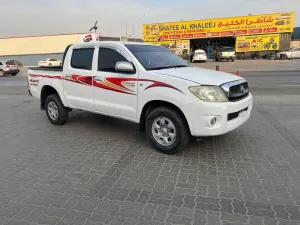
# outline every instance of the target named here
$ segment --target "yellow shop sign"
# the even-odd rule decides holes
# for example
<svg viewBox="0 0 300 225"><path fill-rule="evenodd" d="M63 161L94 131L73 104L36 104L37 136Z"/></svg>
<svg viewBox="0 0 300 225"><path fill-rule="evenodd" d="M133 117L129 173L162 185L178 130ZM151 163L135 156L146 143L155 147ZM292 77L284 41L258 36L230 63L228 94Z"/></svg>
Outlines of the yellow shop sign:
<svg viewBox="0 0 300 225"><path fill-rule="evenodd" d="M247 35L256 35L276 33L293 32L294 24L294 13L288 13L268 14L262 15L240 16L241 17L224 18L203 20L187 21L173 22L163 23L147 24L143 25L144 39L145 42L151 42L161 40L195 39L202 38L211 38Z"/></svg>
<svg viewBox="0 0 300 225"><path fill-rule="evenodd" d="M279 34L271 34L269 35L263 35L245 36L241 36L236 38L236 52L242 52L259 51L278 50L279 50Z"/></svg>

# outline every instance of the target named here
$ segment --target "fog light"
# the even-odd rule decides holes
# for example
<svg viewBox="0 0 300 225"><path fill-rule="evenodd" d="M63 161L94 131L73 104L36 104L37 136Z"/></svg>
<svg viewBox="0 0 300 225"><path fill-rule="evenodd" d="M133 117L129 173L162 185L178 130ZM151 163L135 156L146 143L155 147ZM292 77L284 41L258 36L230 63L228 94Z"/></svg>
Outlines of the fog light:
<svg viewBox="0 0 300 225"><path fill-rule="evenodd" d="M212 126L216 124L217 120L217 117L213 117L210 122L210 123Z"/></svg>

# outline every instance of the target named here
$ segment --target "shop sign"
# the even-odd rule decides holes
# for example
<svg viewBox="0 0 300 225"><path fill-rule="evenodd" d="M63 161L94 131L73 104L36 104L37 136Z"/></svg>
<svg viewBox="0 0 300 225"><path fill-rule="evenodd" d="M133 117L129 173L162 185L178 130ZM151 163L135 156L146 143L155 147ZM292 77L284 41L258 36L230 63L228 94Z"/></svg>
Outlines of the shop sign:
<svg viewBox="0 0 300 225"><path fill-rule="evenodd" d="M238 17L203 20L187 21L163 23L149 24L145 24L143 27L144 37L144 41L147 42L162 40L187 39L224 37L233 36L260 34L260 35L265 34L276 33L293 32L294 24L294 13L279 13L275 14L255 15Z"/></svg>
<svg viewBox="0 0 300 225"><path fill-rule="evenodd" d="M244 52L259 51L278 50L279 50L279 43L280 37L279 39L279 34L271 34L267 35L262 35L244 36L240 36L236 38L236 52Z"/></svg>

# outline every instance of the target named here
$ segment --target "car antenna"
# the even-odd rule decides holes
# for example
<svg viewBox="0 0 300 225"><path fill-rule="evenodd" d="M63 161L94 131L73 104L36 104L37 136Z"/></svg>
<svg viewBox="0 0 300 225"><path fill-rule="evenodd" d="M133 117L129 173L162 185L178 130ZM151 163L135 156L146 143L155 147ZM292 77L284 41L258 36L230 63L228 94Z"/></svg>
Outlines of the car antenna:
<svg viewBox="0 0 300 225"><path fill-rule="evenodd" d="M94 30L94 32L95 34L98 28L97 25L98 21L96 21L93 27L88 30L90 31Z"/></svg>

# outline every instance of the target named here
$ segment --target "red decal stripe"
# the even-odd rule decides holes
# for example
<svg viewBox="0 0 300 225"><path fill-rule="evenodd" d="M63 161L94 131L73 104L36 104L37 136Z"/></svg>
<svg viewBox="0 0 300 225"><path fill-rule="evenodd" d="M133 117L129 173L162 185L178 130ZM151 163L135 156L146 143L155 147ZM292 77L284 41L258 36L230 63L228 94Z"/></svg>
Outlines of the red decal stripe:
<svg viewBox="0 0 300 225"><path fill-rule="evenodd" d="M127 88L122 85L122 82L131 81L137 82L136 81L138 80L135 78L119 78L109 77L111 78L106 78L106 80L116 85L129 91L130 92L131 92L133 91Z"/></svg>
<svg viewBox="0 0 300 225"><path fill-rule="evenodd" d="M53 79L62 79L62 76L60 75L52 75L54 76L48 75L34 74L27 74L31 77L39 77Z"/></svg>
<svg viewBox="0 0 300 225"><path fill-rule="evenodd" d="M106 78L106 81L112 84L113 84L111 87L109 84L98 82L93 82L93 78L97 76L85 76L74 74L72 74L72 79L65 79L68 81L88 86L92 86L93 85L96 87L108 90L126 94L135 95L135 93L131 93L129 92L134 92L123 85L122 83L127 81L154 82L143 90L145 90L156 87L164 87L173 89L182 93L184 93L175 87L166 83L158 81L145 79L129 78L124 78L112 77ZM50 75L32 74L28 74L29 76L34 77L39 77L53 79L63 79L63 76L59 75ZM116 87L119 87L124 90L121 90L117 88ZM112 86L115 85L117 86L115 87Z"/></svg>
<svg viewBox="0 0 300 225"><path fill-rule="evenodd" d="M108 90L117 92L126 94L135 95L134 93L131 93L124 91L111 87L108 86L101 83L95 82L94 81L94 86L100 88Z"/></svg>
<svg viewBox="0 0 300 225"><path fill-rule="evenodd" d="M140 80L143 81L149 81L154 83L144 89L146 90L150 88L157 87L165 87L173 89L178 91L182 93L184 93L175 87L166 83L161 82L152 80Z"/></svg>

